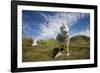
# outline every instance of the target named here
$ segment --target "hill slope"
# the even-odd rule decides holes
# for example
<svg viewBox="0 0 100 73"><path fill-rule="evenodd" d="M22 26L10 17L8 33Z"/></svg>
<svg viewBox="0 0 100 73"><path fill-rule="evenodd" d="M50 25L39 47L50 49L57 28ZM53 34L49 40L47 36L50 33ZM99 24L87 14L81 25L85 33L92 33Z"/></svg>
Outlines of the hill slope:
<svg viewBox="0 0 100 73"><path fill-rule="evenodd" d="M78 35L79 36L75 36L70 39L70 41L74 43L75 42L78 44L89 44L90 40L90 38L86 36Z"/></svg>
<svg viewBox="0 0 100 73"><path fill-rule="evenodd" d="M25 42L25 38L24 37L24 42L22 42L23 44L22 52L23 50L22 55L22 60L23 62L27 62L42 61L47 61L62 60L74 60L85 59L89 59L90 57L90 38L86 36L78 35L79 36L75 36L71 38L70 37L70 42L69 47L71 55L70 56L66 56L65 54L61 56L57 57L59 58L53 59L52 60L52 55L53 49L57 47L57 44L55 39L53 39L45 40L47 41L43 43L41 39L41 41L39 46L33 46L35 47L31 46L31 42L29 47L29 44L30 43ZM27 43L28 45L28 46L26 45ZM31 39L30 42L32 41ZM26 39L27 41L27 38Z"/></svg>

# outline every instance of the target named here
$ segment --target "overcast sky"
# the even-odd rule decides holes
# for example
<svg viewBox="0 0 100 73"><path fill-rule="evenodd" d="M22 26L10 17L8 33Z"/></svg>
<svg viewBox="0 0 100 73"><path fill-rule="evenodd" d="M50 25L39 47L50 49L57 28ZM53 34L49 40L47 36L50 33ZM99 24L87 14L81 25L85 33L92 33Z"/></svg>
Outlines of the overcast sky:
<svg viewBox="0 0 100 73"><path fill-rule="evenodd" d="M68 12L56 12L40 11L33 11L23 10L22 13L22 35L24 36L31 37L37 39L44 39L55 38L58 33L59 33L60 29L59 29L62 23L62 21L65 25L69 25L70 27L69 35L71 36L80 35L80 34L83 35L89 36L90 32L90 14L86 13L82 13Z"/></svg>

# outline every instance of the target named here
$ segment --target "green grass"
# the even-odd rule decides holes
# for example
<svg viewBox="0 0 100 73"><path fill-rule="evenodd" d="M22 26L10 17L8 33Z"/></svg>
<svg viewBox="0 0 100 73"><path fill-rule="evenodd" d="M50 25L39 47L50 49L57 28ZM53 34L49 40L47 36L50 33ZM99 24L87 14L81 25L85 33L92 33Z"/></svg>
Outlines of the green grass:
<svg viewBox="0 0 100 73"><path fill-rule="evenodd" d="M75 36L77 37L72 37L70 43L70 47L69 45L71 55L70 56L66 56L64 52L64 55L62 55L54 59L52 59L52 53L54 48L58 46L57 45L56 40L52 39L46 40L41 40L39 43L41 44L38 46L33 46L35 47L31 46L32 42L32 40L28 38L29 39L25 38L24 37L24 41L21 43L23 43L22 54L22 61L25 62L29 62L44 61L49 61L64 60L74 60L85 59L89 59L90 57L90 42L89 44L90 40L89 42L90 39L88 37L82 36ZM28 42L28 46L27 44Z"/></svg>

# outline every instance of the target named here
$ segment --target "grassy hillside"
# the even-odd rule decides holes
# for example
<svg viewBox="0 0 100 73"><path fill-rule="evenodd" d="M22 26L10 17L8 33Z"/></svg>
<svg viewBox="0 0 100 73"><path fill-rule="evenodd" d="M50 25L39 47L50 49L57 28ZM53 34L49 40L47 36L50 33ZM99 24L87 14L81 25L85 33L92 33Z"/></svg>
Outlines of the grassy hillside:
<svg viewBox="0 0 100 73"><path fill-rule="evenodd" d="M70 39L71 43L72 44L76 44L74 45L81 44L79 45L85 44L89 44L90 42L90 38L86 36L78 35L80 36L75 36Z"/></svg>
<svg viewBox="0 0 100 73"><path fill-rule="evenodd" d="M33 42L31 38L23 38L22 44L23 42L22 46L23 44L22 51L22 61L24 62L28 62L43 61L47 61L62 60L74 60L85 59L89 59L90 57L90 38L85 36L79 35L80 36L75 36L70 39L70 43L69 46L71 55L70 56L66 56L65 54L61 56L57 57L59 58L53 59L52 60L52 55L54 48L58 47L57 46L57 43L55 39L44 40L40 40L39 43L41 45L35 46L31 46Z"/></svg>

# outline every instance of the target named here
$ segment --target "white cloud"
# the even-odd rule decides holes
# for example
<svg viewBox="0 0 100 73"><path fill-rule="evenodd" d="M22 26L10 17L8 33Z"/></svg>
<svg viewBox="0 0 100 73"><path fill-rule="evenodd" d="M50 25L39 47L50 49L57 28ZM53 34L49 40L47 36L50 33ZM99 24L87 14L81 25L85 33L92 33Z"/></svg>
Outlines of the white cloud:
<svg viewBox="0 0 100 73"><path fill-rule="evenodd" d="M90 37L90 26L86 26L88 27L87 28L78 34L83 35Z"/></svg>
<svg viewBox="0 0 100 73"><path fill-rule="evenodd" d="M58 32L59 34L61 23L62 25L62 21L67 27L67 25L71 27L73 25L80 19L87 15L88 14L82 13L57 13L53 16L44 14L45 13L40 13L40 14L45 20L45 22L41 24L40 29L41 30L40 35L40 36L36 38L41 39L55 38L57 34Z"/></svg>
<svg viewBox="0 0 100 73"><path fill-rule="evenodd" d="M89 25L86 27L87 28L79 32L75 33L72 35L71 36L71 37L79 35L84 35L88 37L90 37L90 26Z"/></svg>

